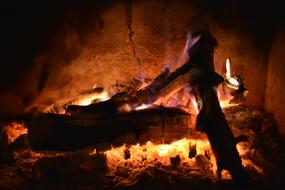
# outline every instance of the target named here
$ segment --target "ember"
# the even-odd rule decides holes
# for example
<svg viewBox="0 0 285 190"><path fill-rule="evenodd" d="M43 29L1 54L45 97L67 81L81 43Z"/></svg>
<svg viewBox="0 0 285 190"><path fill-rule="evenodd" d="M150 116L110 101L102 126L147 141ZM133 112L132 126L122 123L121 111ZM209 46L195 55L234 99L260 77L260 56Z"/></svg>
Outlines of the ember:
<svg viewBox="0 0 285 190"><path fill-rule="evenodd" d="M120 165L125 165L126 162L130 163L132 167L131 172L142 172L149 167L151 167L154 162L158 162L165 166L172 164L171 159L177 156L181 159L179 165L186 165L190 167L197 167L197 163L199 165L196 155L198 155L209 162L211 167L208 168L209 172L215 173L216 169L216 164L214 156L212 154L210 145L207 140L199 140L183 139L169 144L160 144L156 145L150 142L149 142L144 145L139 145L139 144L128 147L126 145L116 148L112 148L104 152L106 156L107 161L110 172L113 176L117 171L117 167ZM254 164L249 158L246 158L246 155L250 150L249 146L243 145L237 145L237 148L241 156L244 157L242 160L244 166L254 167L258 172L259 174L263 174L262 169ZM189 156L191 145L195 145L195 155ZM127 148L130 152L130 158L126 159L124 156L124 150ZM228 173L223 172L222 179L229 179L230 177ZM205 167L204 163L199 167Z"/></svg>
<svg viewBox="0 0 285 190"><path fill-rule="evenodd" d="M28 132L28 130L24 123L14 122L12 122L3 127L2 132L6 134L8 138L8 144L12 143L13 142L20 136L24 134L27 134Z"/></svg>
<svg viewBox="0 0 285 190"><path fill-rule="evenodd" d="M26 148L14 151L13 156L16 161L17 165L21 166L20 170L25 172L25 178L33 179L38 175L45 177L47 171L46 166L51 167L51 171L60 173L64 176L68 174L63 172L70 172L74 175L78 176L78 180L74 179L74 183L83 183L78 181L81 175L85 175L93 178L95 174L102 181L99 183L105 183L108 187L113 188L117 186L130 186L136 187L141 180L146 180L145 176L152 176L155 180L158 176L162 180L169 180L163 178L164 174L178 180L186 180L190 184L194 181L199 184L203 184L206 177L213 182L217 180L215 158L213 155L209 142L206 137L200 136L200 139L191 139L184 138L169 144L160 144L149 142L142 144L130 145L126 144L119 147L113 147L109 149L102 150L98 147L75 152L67 152L41 151L38 153ZM236 136L243 134L247 134L250 138L248 142L239 143L237 146L238 151L242 159L242 164L246 168L250 175L255 177L258 181L274 170L274 163L267 159L267 154L274 153L275 157L279 157L280 148L277 142L275 142L271 135L272 125L272 120L265 114L257 110L251 110L243 106L227 107L224 111L230 126ZM228 172L222 171L222 179L232 179ZM270 151L263 150L266 146ZM93 171L94 173L86 173L86 171ZM12 167L8 172L13 172ZM4 172L4 170L0 168L0 172ZM100 182L94 181L95 185ZM112 181L107 180L111 177ZM148 179L150 183L152 178ZM269 145L268 143L274 143Z"/></svg>
<svg viewBox="0 0 285 190"><path fill-rule="evenodd" d="M189 144L196 144L197 154L204 154L206 150L210 150L209 142L205 139L204 141L200 140L191 140L184 139L177 141L170 144L161 144L155 145L149 141L144 145L139 145L139 144L129 147L130 152L131 156L129 160L135 164L143 161L150 163L154 161L157 161L165 165L170 165L170 158L179 155L183 163L184 162L190 162L189 156ZM120 162L126 161L123 156L125 145L124 146L105 151L104 153L107 157L107 162L110 168L114 168L114 166Z"/></svg>

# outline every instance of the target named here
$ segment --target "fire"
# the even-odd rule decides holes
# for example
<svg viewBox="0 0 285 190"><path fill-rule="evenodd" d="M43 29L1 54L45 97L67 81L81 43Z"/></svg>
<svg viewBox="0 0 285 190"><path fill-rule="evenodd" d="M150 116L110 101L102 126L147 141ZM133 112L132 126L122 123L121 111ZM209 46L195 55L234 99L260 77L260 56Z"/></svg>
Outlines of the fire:
<svg viewBox="0 0 285 190"><path fill-rule="evenodd" d="M138 144L127 147L126 145L116 148L112 148L104 152L106 156L108 165L110 169L115 169L117 164L121 162L126 162L126 161L130 162L135 165L141 163L149 164L154 161L160 162L162 164L166 165L170 165L171 163L170 159L178 155L181 159L181 163L186 163L190 165L194 165L195 163L194 158L189 158L189 152L190 146L195 145L196 149L196 155L200 154L204 155L206 151L210 151L210 146L209 142L205 139L206 140L201 140L187 139L185 138L174 142L170 144L155 144L150 141L143 145ZM130 153L130 158L126 159L125 154L126 148ZM211 156L211 162L214 162L214 158L215 157Z"/></svg>
<svg viewBox="0 0 285 190"><path fill-rule="evenodd" d="M143 170L154 165L155 162L168 166L172 164L171 159L179 156L180 160L179 166L182 167L186 165L194 168L201 167L201 164L199 167L199 158L196 156L206 158L210 166L209 170L214 174L215 174L217 168L215 158L213 155L208 139L187 139L185 138L174 142L170 144L155 144L150 141L143 145L138 144L130 146L124 145L120 147L110 149L104 152L110 172L116 173L116 171L119 167L130 164L135 172L143 172ZM243 166L252 166L261 174L263 173L262 169L254 164L249 158L246 158L246 156L250 150L248 145L243 144L238 144L237 149L239 153L242 158L242 162ZM231 178L228 172L225 170L222 174L222 179L227 179ZM195 149L195 155L190 156L191 147ZM92 155L98 153L95 149L91 154Z"/></svg>
<svg viewBox="0 0 285 190"><path fill-rule="evenodd" d="M238 90L240 86L240 84L237 79L233 78L231 72L230 61L227 57L226 62L226 69L225 84L226 88L228 88L232 90ZM219 99L220 105L222 108L225 108L233 106L237 106L239 104L237 103L232 103L230 102L232 99L233 98L231 94L225 90L223 90L220 86L217 91ZM230 91L229 89L228 91Z"/></svg>
<svg viewBox="0 0 285 190"><path fill-rule="evenodd" d="M146 109L152 106L153 105L148 104L150 105L144 104L142 104L142 105L135 108L135 110L141 110Z"/></svg>
<svg viewBox="0 0 285 190"><path fill-rule="evenodd" d="M24 134L27 134L28 133L28 129L26 127L24 123L16 122L12 122L10 123L5 126L4 127L2 131L2 133L6 133L8 140L8 144L9 144L13 142L20 136Z"/></svg>
<svg viewBox="0 0 285 190"><path fill-rule="evenodd" d="M196 116L199 112L198 104L197 101L196 101L194 96L190 96L190 99L195 111Z"/></svg>
<svg viewBox="0 0 285 190"><path fill-rule="evenodd" d="M162 105L168 107L178 107L182 109L183 109L191 114L196 115L199 113L198 105L196 100L194 96L190 93L190 87L184 87L184 88L166 97L160 97L157 101L152 104L143 104L135 109L135 110L139 110L146 109L150 107ZM219 86L217 90L219 100L221 108L225 108L240 105L237 103L232 103L231 101L233 98L231 91L235 91L239 89L241 84L240 84L238 80L232 76L230 62L229 58L227 58L226 61L226 65L225 82L223 87ZM227 88L226 90L223 88Z"/></svg>
<svg viewBox="0 0 285 190"><path fill-rule="evenodd" d="M100 93L94 93L90 94L87 96L79 100L72 102L72 104L76 105L80 105L84 106L92 104L93 102L97 100L100 101L104 101L109 99L110 98L108 92L106 91L104 91Z"/></svg>
<svg viewBox="0 0 285 190"><path fill-rule="evenodd" d="M155 106L163 105L169 107L179 107L192 114L198 114L198 107L197 103L195 99L192 94L191 96L189 93L189 87L185 87L183 91L184 96L178 93L175 93L168 97L162 97L158 100L152 104L143 104L140 106L135 108L135 110L140 110L149 108ZM71 104L84 106L103 101L110 99L110 97L107 91L103 91L98 93L99 92L90 93L84 96L77 100L72 101ZM238 89L240 84L239 83L233 76L232 78L230 63L230 61L227 57L226 64L226 72L225 76L226 82L225 84L230 88L236 90ZM237 105L239 104L236 104L230 103L232 96L229 94L222 93L222 90L218 89L218 94L221 107L224 108ZM189 105L187 99L192 104L191 108L187 105ZM141 86L147 85L145 82ZM130 109L125 109L128 110L132 110ZM187 46L190 44L186 44ZM96 87L95 85L93 89Z"/></svg>
<svg viewBox="0 0 285 190"><path fill-rule="evenodd" d="M236 79L231 76L230 62L228 58L227 57L226 64L226 79L228 83L226 84L230 86L229 87L237 90L239 87L239 83Z"/></svg>

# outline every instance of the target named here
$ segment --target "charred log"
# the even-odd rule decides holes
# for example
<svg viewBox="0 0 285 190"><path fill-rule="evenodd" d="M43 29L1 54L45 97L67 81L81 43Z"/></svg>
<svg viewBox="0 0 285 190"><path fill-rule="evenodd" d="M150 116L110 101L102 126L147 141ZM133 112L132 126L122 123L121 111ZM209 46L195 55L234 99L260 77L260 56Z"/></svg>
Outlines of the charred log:
<svg viewBox="0 0 285 190"><path fill-rule="evenodd" d="M117 114L107 118L81 117L64 115L48 114L39 114L30 119L29 124L28 122L29 139L33 150L74 150L90 146L95 146L101 143L114 146L120 146L126 143L132 145L134 145L138 143L143 144L149 141L156 143L170 143L176 140L187 137L190 133L190 129L188 127L188 121L189 115L182 110L162 108L155 108L144 110Z"/></svg>
<svg viewBox="0 0 285 190"><path fill-rule="evenodd" d="M210 34L206 32L199 34L201 37L198 43L189 50L192 53L188 64L191 64L199 68L203 71L201 75L197 77L195 82L193 83L195 95L200 102L199 103L200 111L197 117L196 127L207 134L212 150L216 159L217 167L217 174L220 179L221 177L221 173L223 169L228 170L236 182L240 184L245 184L247 181L247 177L242 164L241 159L237 151L236 146L237 141L228 125L223 112L220 106L215 87L223 81L223 78L214 72L213 61L213 57L214 49L217 44L216 39Z"/></svg>

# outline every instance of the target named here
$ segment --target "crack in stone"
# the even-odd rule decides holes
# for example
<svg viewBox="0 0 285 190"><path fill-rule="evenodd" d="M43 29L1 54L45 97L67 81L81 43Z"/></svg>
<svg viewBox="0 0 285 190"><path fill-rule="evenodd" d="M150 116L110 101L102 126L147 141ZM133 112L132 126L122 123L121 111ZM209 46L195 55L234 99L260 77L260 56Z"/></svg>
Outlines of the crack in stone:
<svg viewBox="0 0 285 190"><path fill-rule="evenodd" d="M141 64L139 57L137 56L136 47L136 46L133 40L133 36L134 32L132 27L133 23L132 18L132 0L128 0L124 1L126 2L126 12L127 26L129 31L128 34L129 41L131 44L133 55L135 58L138 65L140 66Z"/></svg>

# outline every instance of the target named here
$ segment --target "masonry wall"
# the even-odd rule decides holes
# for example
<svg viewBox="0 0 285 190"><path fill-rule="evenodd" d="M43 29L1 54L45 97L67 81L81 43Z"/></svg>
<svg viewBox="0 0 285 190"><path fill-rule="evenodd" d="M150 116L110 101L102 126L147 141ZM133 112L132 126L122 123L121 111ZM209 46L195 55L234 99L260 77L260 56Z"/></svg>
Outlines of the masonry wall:
<svg viewBox="0 0 285 190"><path fill-rule="evenodd" d="M39 5L39 11L36 7L31 10L20 7L18 11L12 15L15 17L11 26L15 26L11 38L26 39L28 33L30 39L14 42L7 39L7 44L13 48L9 51L12 56L5 56L7 60L2 60L3 64L10 65L14 64L16 68L22 68L22 63L27 65L14 74L13 69L0 71L13 80L13 85L9 85L0 91L0 115L21 114L29 108L39 105L51 105L75 97L78 93L91 88L95 85L103 87L112 94L115 90L111 87L116 84L125 84L135 77L140 77L145 80L152 79L162 71L165 66L169 67L173 70L182 64L180 57L186 41L187 32L196 31L202 29L209 29L217 39L219 44L215 52L215 68L222 75L225 71L225 64L226 58L230 58L233 72L241 74L249 91L247 104L259 107L264 107L268 57L271 39L272 19L272 14L263 16L264 10L268 11L270 7L261 3L257 7L255 1L246 2L240 1L213 1L209 0L197 1L188 1L184 0L174 1L155 0L109 1L103 2L90 0L83 3L77 3L77 1L62 1L61 6L54 4L48 7ZM22 62L22 57L17 56L22 50L33 49L33 54ZM26 12L32 12L37 10L35 16L24 20ZM46 10L45 19L41 18L40 13L43 6ZM37 43L33 43L33 38L42 34ZM25 22L33 20L32 24L25 26ZM29 32L25 33L20 32L27 28ZM8 31L5 37L6 38L12 33ZM56 7L56 15L53 7ZM11 58L17 58L14 62Z"/></svg>
<svg viewBox="0 0 285 190"><path fill-rule="evenodd" d="M272 44L272 48L270 54L268 69L267 84L265 104L265 107L268 112L272 113L278 125L280 133L283 137L285 143L285 85L285 28L282 28L276 35Z"/></svg>

